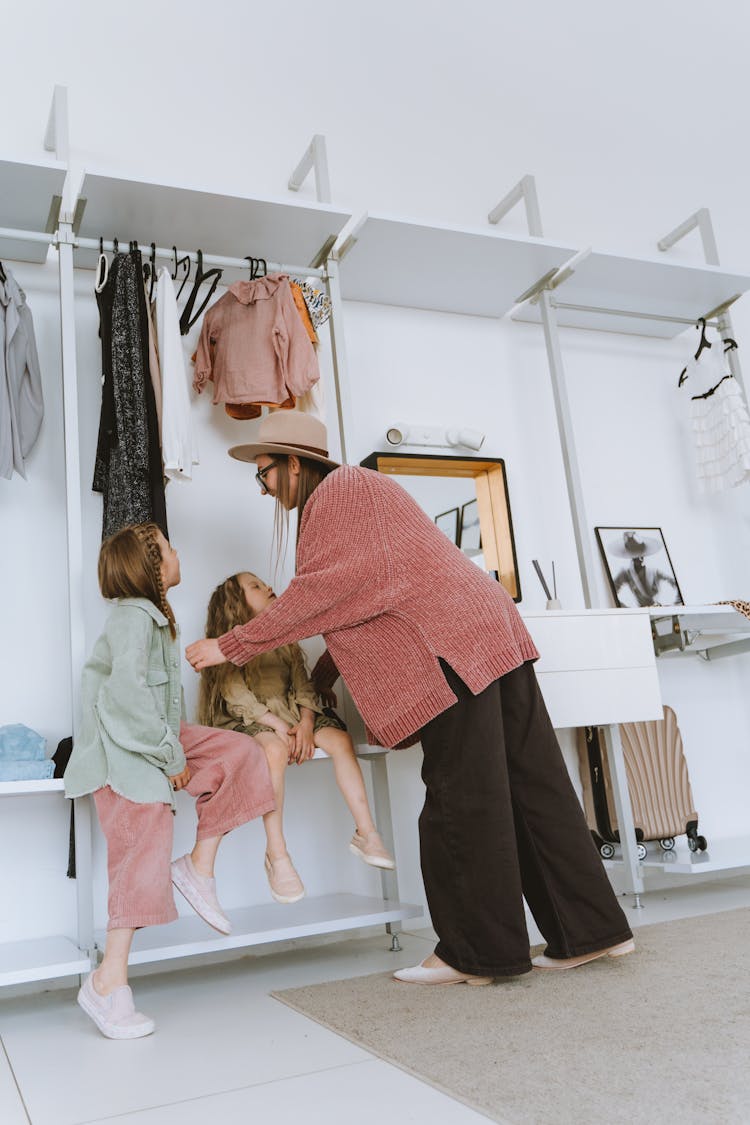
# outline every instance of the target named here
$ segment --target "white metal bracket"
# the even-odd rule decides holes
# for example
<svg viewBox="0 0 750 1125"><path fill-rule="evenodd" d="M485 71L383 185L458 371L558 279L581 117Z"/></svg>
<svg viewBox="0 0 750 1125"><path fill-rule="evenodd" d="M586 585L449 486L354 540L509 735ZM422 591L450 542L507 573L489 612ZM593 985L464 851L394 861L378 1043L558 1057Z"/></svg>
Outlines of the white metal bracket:
<svg viewBox="0 0 750 1125"><path fill-rule="evenodd" d="M529 233L532 237L543 237L541 217L534 175L526 174L488 214L488 222L494 225L512 209L518 202L524 202Z"/></svg>
<svg viewBox="0 0 750 1125"><path fill-rule="evenodd" d="M325 135L315 134L305 152L289 178L288 185L289 190L298 191L311 171L314 170L315 178L316 194L318 202L331 203L331 193Z"/></svg>
<svg viewBox="0 0 750 1125"><path fill-rule="evenodd" d="M702 207L690 216L682 223L657 242L658 249L664 252L671 248L679 241L695 229L699 231L705 260L708 265L719 266L720 262L715 234L709 208ZM705 315L707 321L716 315L717 321L717 328L722 339L733 337L734 333L728 309L737 299L736 295L717 309L707 311ZM727 351L727 360L732 374L744 391L744 384L737 349Z"/></svg>

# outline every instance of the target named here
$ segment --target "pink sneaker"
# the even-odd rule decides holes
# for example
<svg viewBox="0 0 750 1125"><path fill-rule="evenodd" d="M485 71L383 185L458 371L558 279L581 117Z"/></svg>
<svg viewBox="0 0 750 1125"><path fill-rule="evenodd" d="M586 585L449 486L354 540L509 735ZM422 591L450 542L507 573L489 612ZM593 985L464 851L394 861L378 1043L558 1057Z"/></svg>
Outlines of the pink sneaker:
<svg viewBox="0 0 750 1125"><path fill-rule="evenodd" d="M216 893L216 882L214 878L204 877L197 872L188 853L171 864L171 881L193 908L208 924L221 933L227 935L232 931L231 923L221 908Z"/></svg>
<svg viewBox="0 0 750 1125"><path fill-rule="evenodd" d="M155 1030L155 1022L135 1009L132 992L129 986L120 986L107 996L101 996L93 986L93 971L86 979L78 992L77 1001L82 1010L90 1017L106 1038L121 1040L132 1039L147 1036Z"/></svg>
<svg viewBox="0 0 750 1125"><path fill-rule="evenodd" d="M378 868L391 870L395 869L395 862L385 847L378 831L373 831L364 836L356 831L350 843L350 849L352 853L359 856L365 863Z"/></svg>
<svg viewBox="0 0 750 1125"><path fill-rule="evenodd" d="M272 896L277 903L288 904L296 902L303 898L305 894L305 888L288 854L273 860L272 861L266 852L264 863Z"/></svg>

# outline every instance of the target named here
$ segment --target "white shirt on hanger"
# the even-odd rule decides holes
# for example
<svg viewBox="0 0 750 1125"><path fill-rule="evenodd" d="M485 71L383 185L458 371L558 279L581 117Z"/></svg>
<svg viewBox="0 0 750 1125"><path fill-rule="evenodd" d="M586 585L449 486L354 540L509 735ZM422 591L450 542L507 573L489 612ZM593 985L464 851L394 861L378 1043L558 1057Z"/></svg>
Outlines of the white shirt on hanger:
<svg viewBox="0 0 750 1125"><path fill-rule="evenodd" d="M192 466L199 463L197 443L191 417L191 408L175 292L169 270L163 267L158 274L156 285L156 325L162 385L162 450L165 477L175 480L191 480Z"/></svg>

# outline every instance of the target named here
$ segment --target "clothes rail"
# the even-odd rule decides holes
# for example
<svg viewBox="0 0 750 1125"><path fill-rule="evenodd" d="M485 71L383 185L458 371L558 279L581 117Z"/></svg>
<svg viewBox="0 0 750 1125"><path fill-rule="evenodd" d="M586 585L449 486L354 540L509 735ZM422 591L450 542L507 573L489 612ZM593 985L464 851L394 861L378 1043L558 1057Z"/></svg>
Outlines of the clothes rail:
<svg viewBox="0 0 750 1125"><path fill-rule="evenodd" d="M269 272L277 272L306 277L310 276L324 279L328 276L325 269L318 267L283 264L265 261ZM206 254L202 254L203 265L246 270L250 267L248 259ZM100 247L109 252L115 252L114 240L104 240L100 243L99 239L75 237L74 244L75 248L99 251ZM173 248L155 247L153 252L157 258L173 261L175 253ZM191 263L198 263L197 251L185 251L177 249L176 254L179 259L189 258ZM146 258L153 254L151 244L138 244L138 248ZM125 251L131 244L126 240L118 243L118 249Z"/></svg>
<svg viewBox="0 0 750 1125"><path fill-rule="evenodd" d="M0 227L0 239L5 239L19 241L45 243L51 245L54 240L54 236L48 232L43 232Z"/></svg>
<svg viewBox="0 0 750 1125"><path fill-rule="evenodd" d="M586 312L660 322L683 324L687 326L694 326L696 322L695 318L690 318L653 313L576 304L558 301L553 298L552 303L554 308L582 312ZM717 321L705 320L708 327L720 327Z"/></svg>

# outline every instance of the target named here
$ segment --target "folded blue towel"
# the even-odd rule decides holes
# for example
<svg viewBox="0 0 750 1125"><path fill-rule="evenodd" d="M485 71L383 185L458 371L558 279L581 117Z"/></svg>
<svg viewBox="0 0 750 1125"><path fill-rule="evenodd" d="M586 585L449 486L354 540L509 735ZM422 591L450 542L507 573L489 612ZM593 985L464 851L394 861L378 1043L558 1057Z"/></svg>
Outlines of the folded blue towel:
<svg viewBox="0 0 750 1125"><path fill-rule="evenodd" d="M46 757L46 739L30 728L22 724L11 724L0 727L0 761L26 761L30 760L43 761Z"/></svg>
<svg viewBox="0 0 750 1125"><path fill-rule="evenodd" d="M54 762L50 760L37 761L29 760L21 760L19 761L0 761L0 782L9 781L41 780L51 778L54 772Z"/></svg>

